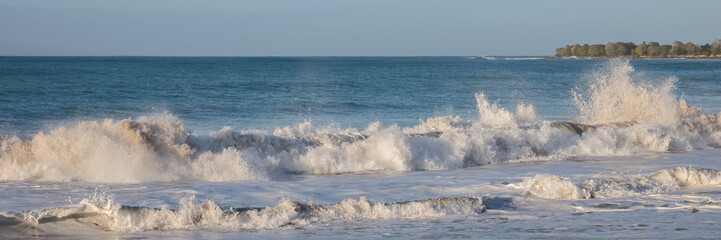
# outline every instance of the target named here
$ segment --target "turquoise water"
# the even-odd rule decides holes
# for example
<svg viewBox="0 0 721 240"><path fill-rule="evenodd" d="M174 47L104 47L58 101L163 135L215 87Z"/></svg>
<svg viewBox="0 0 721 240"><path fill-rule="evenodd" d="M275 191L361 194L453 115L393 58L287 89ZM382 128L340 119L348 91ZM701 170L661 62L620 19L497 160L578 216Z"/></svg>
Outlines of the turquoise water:
<svg viewBox="0 0 721 240"><path fill-rule="evenodd" d="M363 127L374 121L405 126L417 124L419 119L447 115L476 116L473 94L483 92L490 100L510 109L519 103L532 104L544 119L567 120L578 115L571 92L574 88L583 88L588 76L604 60L503 60L469 59L461 57L371 57L255 58L166 58L144 57L0 57L0 132L25 135L52 129L57 125L82 120L96 120L105 118L122 119L164 112L176 115L193 131L211 131L227 125L238 129L253 128L271 129L299 123L308 120L317 125L337 124L344 127ZM669 76L678 76L677 91L695 105L714 112L721 110L718 103L721 99L721 60L664 60L632 60L631 64L651 80Z"/></svg>

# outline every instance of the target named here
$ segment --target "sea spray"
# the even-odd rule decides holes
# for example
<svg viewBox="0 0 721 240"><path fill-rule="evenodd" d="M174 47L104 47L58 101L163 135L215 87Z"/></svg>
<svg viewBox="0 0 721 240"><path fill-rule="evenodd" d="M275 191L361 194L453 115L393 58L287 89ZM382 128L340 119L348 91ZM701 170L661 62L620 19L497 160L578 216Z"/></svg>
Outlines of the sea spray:
<svg viewBox="0 0 721 240"><path fill-rule="evenodd" d="M581 114L578 119L582 122L592 124L619 122L646 122L667 125L674 125L679 119L679 104L674 92L677 78L671 77L655 82L642 79L634 75L634 68L630 65L628 60L615 59L605 63L600 69L591 74L588 84L585 88L573 92L574 100Z"/></svg>
<svg viewBox="0 0 721 240"><path fill-rule="evenodd" d="M475 124L480 127L489 128L505 127L506 128L517 126L513 114L494 103L490 103L486 97L484 93L479 93L475 95L476 105L479 116L478 120Z"/></svg>

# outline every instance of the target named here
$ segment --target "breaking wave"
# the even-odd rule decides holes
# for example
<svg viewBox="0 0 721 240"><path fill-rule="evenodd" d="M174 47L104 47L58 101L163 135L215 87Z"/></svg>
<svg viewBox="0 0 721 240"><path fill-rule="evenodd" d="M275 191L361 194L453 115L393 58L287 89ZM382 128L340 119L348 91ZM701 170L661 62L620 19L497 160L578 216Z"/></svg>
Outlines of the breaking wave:
<svg viewBox="0 0 721 240"><path fill-rule="evenodd" d="M585 95L580 91L573 92L575 102L582 114L579 120L586 123L596 124L614 122L644 122L668 125L672 125L678 122L682 110L678 100L674 94L676 78L674 77L663 79L660 84L637 78L631 77L634 69L626 60L614 60L606 63L604 67L592 74L591 81L585 89Z"/></svg>
<svg viewBox="0 0 721 240"><path fill-rule="evenodd" d="M721 172L716 170L680 167L663 169L651 174L623 179L593 179L575 182L563 179L558 176L546 174L539 174L531 178L527 178L519 185L525 189L526 194L542 198L555 199L587 199L620 197L632 195L658 193L678 190L686 188L721 184Z"/></svg>
<svg viewBox="0 0 721 240"><path fill-rule="evenodd" d="M440 116L427 119L414 126L406 128L374 122L364 129L313 126L310 122L278 128L272 132L257 130L235 130L227 126L209 135L198 135L185 128L181 121L169 114L140 117L136 119L87 121L61 127L26 138L15 136L0 135L0 180L109 182L114 183L189 180L207 181L272 180L287 174L329 174L374 171L442 170L508 162L562 160L570 157L587 156L625 156L650 152L684 151L721 147L721 114L709 114L696 107L690 107L673 93L675 79L664 80L659 84L634 78L632 66L626 61L611 61L595 74L585 92L577 91L575 98L581 114L576 121L562 122L545 121L538 118L532 105L519 104L513 112L489 101L482 92L475 96L478 113L478 119L462 119L457 116Z"/></svg>
<svg viewBox="0 0 721 240"><path fill-rule="evenodd" d="M252 208L222 208L212 201L200 201L193 196L184 198L179 203L177 209L126 206L116 203L111 196L101 195L84 200L78 204L66 207L58 207L14 213L0 214L5 222L15 222L15 224L32 224L42 229L42 224L72 220L107 231L120 232L187 230L209 230L214 231L275 229L275 228L341 221L355 221L385 219L412 219L435 218L450 215L473 215L482 213L485 209L484 198L466 197L451 198L447 197L410 201L387 203L374 203L362 197L358 199L346 199L338 203L326 205L310 203L300 203L288 200L282 200L275 206Z"/></svg>

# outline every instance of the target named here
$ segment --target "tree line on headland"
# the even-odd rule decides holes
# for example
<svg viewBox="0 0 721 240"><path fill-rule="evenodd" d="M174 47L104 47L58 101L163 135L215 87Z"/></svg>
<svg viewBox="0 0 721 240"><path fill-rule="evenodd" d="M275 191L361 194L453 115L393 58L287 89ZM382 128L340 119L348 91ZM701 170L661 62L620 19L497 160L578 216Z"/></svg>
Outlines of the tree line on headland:
<svg viewBox="0 0 721 240"><path fill-rule="evenodd" d="M555 50L555 57L569 57L600 58L613 58L617 57L636 58L707 58L711 57L716 58L721 58L721 39L717 39L709 44L697 45L690 42L684 43L675 40L672 45L662 45L657 42L642 43L637 45L632 42L610 42L606 44L586 44L582 45L578 44L566 46Z"/></svg>

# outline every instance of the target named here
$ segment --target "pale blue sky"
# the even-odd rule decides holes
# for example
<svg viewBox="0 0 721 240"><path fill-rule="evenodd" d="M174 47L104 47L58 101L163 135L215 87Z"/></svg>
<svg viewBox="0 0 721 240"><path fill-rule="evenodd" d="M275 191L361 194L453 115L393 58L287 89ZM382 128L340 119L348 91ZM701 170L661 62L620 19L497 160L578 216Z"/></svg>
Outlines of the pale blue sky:
<svg viewBox="0 0 721 240"><path fill-rule="evenodd" d="M673 40L708 43L721 36L721 1L630 1L626 0L612 1L463 1L380 0L366 1L327 0L283 1L263 0L251 1L211 0L207 1L171 0L126 0L122 1L88 0L0 0L0 55L130 55L153 56L384 56L487 55L552 55L555 48L574 43L605 43L611 41L657 41L670 44Z"/></svg>

